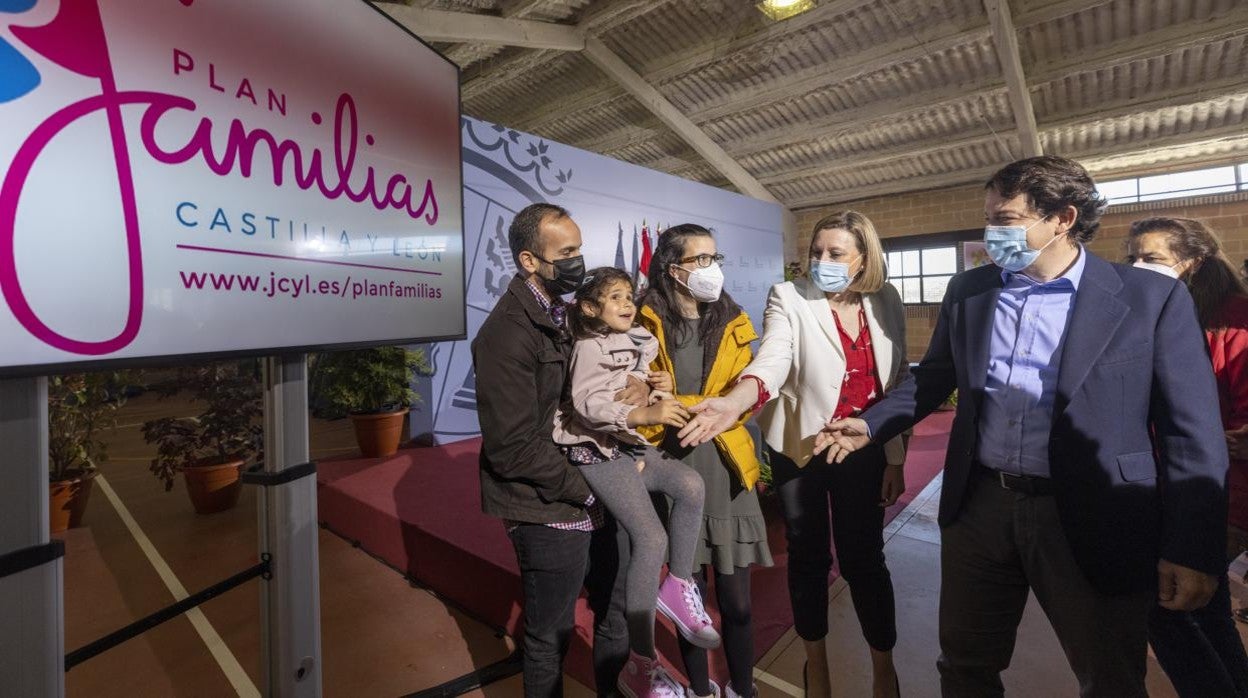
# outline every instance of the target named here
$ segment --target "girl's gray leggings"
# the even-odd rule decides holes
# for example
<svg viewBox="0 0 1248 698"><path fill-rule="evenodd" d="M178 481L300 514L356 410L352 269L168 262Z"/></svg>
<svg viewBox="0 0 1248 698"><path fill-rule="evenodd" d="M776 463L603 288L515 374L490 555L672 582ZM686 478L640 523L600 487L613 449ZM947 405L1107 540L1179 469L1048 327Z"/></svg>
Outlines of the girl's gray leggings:
<svg viewBox="0 0 1248 698"><path fill-rule="evenodd" d="M654 623L660 573L670 539L670 569L686 574L693 568L695 549L702 523L704 485L701 476L690 467L652 447L645 447L640 457L628 454L607 462L579 466L594 495L614 517L630 537L631 557L626 573L626 607L631 649L639 655L654 657ZM655 492L665 494L672 502L669 520L670 537L664 529L650 497ZM639 474L635 463L642 459L646 466Z"/></svg>

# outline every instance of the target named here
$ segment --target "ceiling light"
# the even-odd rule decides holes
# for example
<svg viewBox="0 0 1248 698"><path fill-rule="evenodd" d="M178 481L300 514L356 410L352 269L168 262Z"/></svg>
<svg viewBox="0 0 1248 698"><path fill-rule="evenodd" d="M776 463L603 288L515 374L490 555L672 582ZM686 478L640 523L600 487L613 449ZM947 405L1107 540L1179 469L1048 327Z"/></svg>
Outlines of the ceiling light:
<svg viewBox="0 0 1248 698"><path fill-rule="evenodd" d="M764 0L757 5L758 9L774 21L785 20L814 8L815 0Z"/></svg>

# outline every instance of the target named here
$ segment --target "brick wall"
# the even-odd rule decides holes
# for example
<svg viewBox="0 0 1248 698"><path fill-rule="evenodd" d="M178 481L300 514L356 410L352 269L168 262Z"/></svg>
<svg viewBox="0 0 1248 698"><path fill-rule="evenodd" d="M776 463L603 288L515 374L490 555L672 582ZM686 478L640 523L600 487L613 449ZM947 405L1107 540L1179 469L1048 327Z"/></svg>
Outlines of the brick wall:
<svg viewBox="0 0 1248 698"><path fill-rule="evenodd" d="M969 186L862 200L834 206L797 211L797 239L786 252L786 261L804 261L814 224L822 217L838 210L853 209L870 218L885 241L893 237L951 232L982 228L984 224L982 186ZM1125 236L1131 222L1141 218L1156 216L1189 217L1204 220L1219 234L1232 261L1237 263L1248 257L1248 192L1236 194L1196 197L1113 207L1103 219L1100 231L1089 247L1094 254L1113 261L1121 261ZM908 356L913 362L921 358L933 332L937 310L936 306L909 306L906 311Z"/></svg>
<svg viewBox="0 0 1248 698"><path fill-rule="evenodd" d="M802 261L809 246L814 224L825 216L838 210L851 209L867 215L883 238L953 231L983 227L983 190L978 185L862 200L841 205L797 211L797 241L793 249L786 251L786 260Z"/></svg>

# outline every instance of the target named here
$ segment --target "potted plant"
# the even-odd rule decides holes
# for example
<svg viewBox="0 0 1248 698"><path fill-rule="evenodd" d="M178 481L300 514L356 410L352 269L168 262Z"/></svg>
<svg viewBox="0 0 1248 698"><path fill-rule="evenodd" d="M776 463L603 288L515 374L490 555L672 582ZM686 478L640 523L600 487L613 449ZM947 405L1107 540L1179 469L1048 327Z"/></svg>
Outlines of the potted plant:
<svg viewBox="0 0 1248 698"><path fill-rule="evenodd" d="M101 433L114 427L116 423L116 412L125 402L123 373L101 373L59 375L48 377L48 442L50 526L52 532L61 532L81 525L98 466L107 460L106 443L100 437Z"/></svg>
<svg viewBox="0 0 1248 698"><path fill-rule="evenodd" d="M317 357L311 381L317 405L326 417L350 415L354 426L357 442L364 457L383 457L395 454L401 439L403 421L411 406L420 400L411 383L413 372L428 374L430 369L423 351L397 346L383 346L322 354Z"/></svg>
<svg viewBox="0 0 1248 698"><path fill-rule="evenodd" d="M163 398L187 389L192 403L203 404L203 409L198 415L187 417L164 417L144 422L142 430L146 443L157 445L157 452L149 468L164 484L166 492L171 490L178 472L182 473L190 499L197 513L209 514L230 509L237 503L241 490L240 473L242 466L252 459L261 457L263 438L261 392L254 361L216 363L184 368L179 371L177 380L160 389Z"/></svg>

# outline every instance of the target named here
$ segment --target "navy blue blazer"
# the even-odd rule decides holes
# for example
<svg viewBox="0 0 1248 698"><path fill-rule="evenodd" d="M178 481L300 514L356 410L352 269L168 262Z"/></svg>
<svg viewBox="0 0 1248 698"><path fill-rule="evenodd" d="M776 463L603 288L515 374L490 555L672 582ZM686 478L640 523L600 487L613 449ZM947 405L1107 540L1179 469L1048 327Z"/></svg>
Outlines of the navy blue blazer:
<svg viewBox="0 0 1248 698"><path fill-rule="evenodd" d="M1208 350L1191 298L1183 284L1155 272L1110 263L1088 253L1061 356L1049 450L1051 473L1063 528L1080 568L1095 587L1109 595L1139 591L1156 584L1158 558L1215 575L1225 571L1228 458ZM947 452L939 518L942 527L955 521L968 491L978 437L978 416L983 403L995 306L1003 284L999 267L985 266L957 274L948 286L928 351L910 377L863 414L876 441L886 442L929 414L957 388L960 393Z"/></svg>

